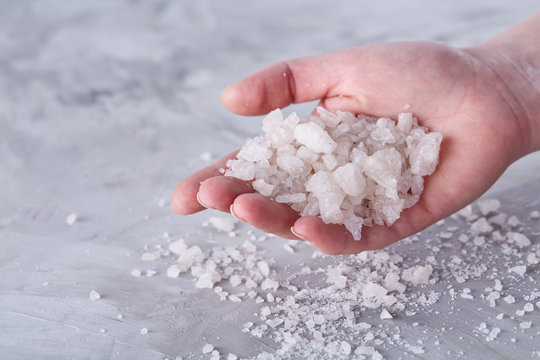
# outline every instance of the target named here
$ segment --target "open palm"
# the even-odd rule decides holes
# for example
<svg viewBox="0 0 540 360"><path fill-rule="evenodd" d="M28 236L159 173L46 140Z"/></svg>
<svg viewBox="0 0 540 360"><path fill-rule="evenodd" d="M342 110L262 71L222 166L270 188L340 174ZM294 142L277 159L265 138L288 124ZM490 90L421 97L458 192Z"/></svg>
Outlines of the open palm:
<svg viewBox="0 0 540 360"><path fill-rule="evenodd" d="M308 240L321 251L331 254L356 253L361 251L381 248L421 230L465 206L484 193L511 163L525 154L526 143L524 126L520 120L520 110L513 102L504 84L497 75L473 49L461 50L431 42L380 44L354 48L319 56L299 59L278 63L248 77L225 90L222 99L227 109L242 115L258 115L295 103L320 100L321 105L332 111L340 110L379 116L396 117L408 103L420 124L443 134L438 168L434 174L425 179L425 187L419 202L402 213L400 218L390 227L382 226L364 227L361 241L354 241L352 236L342 225L324 224L319 217L300 217L287 205L281 204L254 192L249 182L223 176L218 171L233 154L229 155L183 180L174 191L172 206L175 211L184 215L210 208L226 211L262 230L286 238L302 238Z"/></svg>

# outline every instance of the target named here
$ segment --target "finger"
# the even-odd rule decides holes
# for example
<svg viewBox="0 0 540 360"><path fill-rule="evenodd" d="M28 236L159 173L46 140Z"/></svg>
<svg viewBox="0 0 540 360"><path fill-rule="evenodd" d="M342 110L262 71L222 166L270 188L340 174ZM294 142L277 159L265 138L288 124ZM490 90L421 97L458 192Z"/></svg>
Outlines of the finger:
<svg viewBox="0 0 540 360"><path fill-rule="evenodd" d="M172 196L171 205L172 210L181 215L193 214L206 208L198 202L197 197L201 183L207 179L216 176L222 175L220 169L225 168L228 160L235 157L237 152L234 152L221 158L209 166L198 171L180 182L175 189Z"/></svg>
<svg viewBox="0 0 540 360"><path fill-rule="evenodd" d="M256 227L265 232L274 234L280 237L290 239L300 239L291 232L291 227L299 217L298 213L293 210L288 205L276 202L268 198L256 193L247 193L237 197L234 201L231 207L231 212L235 217Z"/></svg>
<svg viewBox="0 0 540 360"><path fill-rule="evenodd" d="M217 176L205 180L200 186L198 196L199 203L205 207L214 209L226 212L230 212L230 207L236 198L242 194L255 192L249 182L243 181L232 177L224 176Z"/></svg>
<svg viewBox="0 0 540 360"><path fill-rule="evenodd" d="M279 62L249 76L225 89L222 94L222 102L232 112L243 115L261 115L277 108L282 108L290 104L310 101L324 98L331 95L341 76L345 66L339 66L342 56L338 52L328 54Z"/></svg>

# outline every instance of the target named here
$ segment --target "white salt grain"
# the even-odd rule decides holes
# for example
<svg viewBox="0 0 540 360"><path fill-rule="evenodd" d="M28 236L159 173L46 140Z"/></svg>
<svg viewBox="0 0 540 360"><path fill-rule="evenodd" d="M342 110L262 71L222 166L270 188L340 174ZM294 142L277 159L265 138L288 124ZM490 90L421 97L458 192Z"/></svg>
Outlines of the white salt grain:
<svg viewBox="0 0 540 360"><path fill-rule="evenodd" d="M394 317L385 309L383 309L380 314L380 319L382 320L391 319Z"/></svg>
<svg viewBox="0 0 540 360"><path fill-rule="evenodd" d="M507 238L510 243L514 243L515 244L520 248L522 248L530 245L531 241L524 235L520 233L514 232L508 232L507 234Z"/></svg>
<svg viewBox="0 0 540 360"><path fill-rule="evenodd" d="M509 274L511 272L515 273L520 276L522 277L525 273L527 268L523 265L520 265L509 268L508 270Z"/></svg>
<svg viewBox="0 0 540 360"><path fill-rule="evenodd" d="M206 344L202 347L202 350L201 350L203 354L207 354L212 352L214 350L214 346L211 344L208 343Z"/></svg>
<svg viewBox="0 0 540 360"><path fill-rule="evenodd" d="M484 216L499 209L499 208L501 204L499 200L495 199L486 199L484 200L478 201L477 205L479 206L480 211Z"/></svg>
<svg viewBox="0 0 540 360"><path fill-rule="evenodd" d="M78 218L77 214L75 213L70 213L66 218L66 224L70 226L74 225L76 222Z"/></svg>
<svg viewBox="0 0 540 360"><path fill-rule="evenodd" d="M101 297L101 296L97 291L93 290L89 293L89 297L91 301L96 301L100 299Z"/></svg>
<svg viewBox="0 0 540 360"><path fill-rule="evenodd" d="M142 335L148 334L149 330L146 328L141 328L140 330L140 334L144 334Z"/></svg>
<svg viewBox="0 0 540 360"><path fill-rule="evenodd" d="M531 328L531 323L532 325L531 321L523 321L522 323L521 321L519 325L521 329L527 329Z"/></svg>
<svg viewBox="0 0 540 360"><path fill-rule="evenodd" d="M224 232L229 232L234 230L235 224L235 219L232 217L210 217L208 220L209 222L216 230Z"/></svg>

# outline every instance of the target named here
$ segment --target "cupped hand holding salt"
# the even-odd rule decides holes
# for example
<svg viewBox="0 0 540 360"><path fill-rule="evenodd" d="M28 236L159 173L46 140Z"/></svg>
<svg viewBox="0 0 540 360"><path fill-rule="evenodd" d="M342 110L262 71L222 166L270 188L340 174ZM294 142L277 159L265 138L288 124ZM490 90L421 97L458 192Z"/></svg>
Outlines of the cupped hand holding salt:
<svg viewBox="0 0 540 360"><path fill-rule="evenodd" d="M419 126L412 114L406 112L399 114L397 122L388 118L376 118L344 112L332 113L319 106L316 114L300 119L294 112L285 118L279 109L273 111L264 118L262 128L265 134L248 140L234 159L228 160L225 175L252 182L254 190L281 203L287 203L302 216L318 216L327 224L344 224L356 240L361 240L362 226L375 224L391 226L400 216L401 212L417 203L423 190L423 177L433 174L437 165L442 135L436 132L429 132L425 127Z"/></svg>

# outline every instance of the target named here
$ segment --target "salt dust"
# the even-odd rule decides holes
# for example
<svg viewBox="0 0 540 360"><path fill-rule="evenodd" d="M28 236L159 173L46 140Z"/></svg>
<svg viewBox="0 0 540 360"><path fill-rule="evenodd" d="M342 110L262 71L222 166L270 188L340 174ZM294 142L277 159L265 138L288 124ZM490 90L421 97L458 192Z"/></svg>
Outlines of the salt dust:
<svg viewBox="0 0 540 360"><path fill-rule="evenodd" d="M344 224L356 240L360 240L362 226L376 224L390 226L399 218L401 211L414 205L419 199L423 189L423 177L433 174L438 163L438 156L442 137L441 133L431 132L419 125L411 113L401 113L396 121L386 118L376 118L344 112L332 113L319 106L316 114L300 119L294 112L285 118L278 108L264 118L262 129L266 135L248 139L235 158L228 161L225 175L251 182L256 191L281 203L286 203L303 216L319 216L325 223ZM487 203L483 206L488 213L497 209L496 204Z"/></svg>

